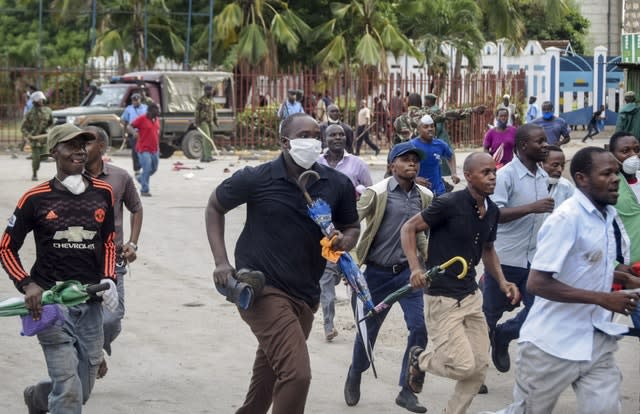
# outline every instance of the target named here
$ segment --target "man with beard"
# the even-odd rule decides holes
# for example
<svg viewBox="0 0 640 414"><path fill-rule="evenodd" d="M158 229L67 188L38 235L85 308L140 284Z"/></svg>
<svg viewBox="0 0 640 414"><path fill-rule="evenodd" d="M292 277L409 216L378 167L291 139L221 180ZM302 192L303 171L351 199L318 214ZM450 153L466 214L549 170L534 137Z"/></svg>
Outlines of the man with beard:
<svg viewBox="0 0 640 414"><path fill-rule="evenodd" d="M482 309L482 296L478 290L475 268L481 258L486 269L490 271L504 296L513 305L520 299L516 285L505 280L493 245L498 224L499 209L488 197L493 193L496 183L496 163L490 155L483 153L472 153L465 159L463 171L468 184L466 189L437 197L428 208L417 214L404 224L401 231L402 246L411 270L411 284L414 289L427 288L426 305L426 322L430 332L430 340L427 349L417 346L411 349L408 357L406 377L408 386L417 394L421 391L425 372L456 380L456 388L447 406L446 413L464 414L483 383L488 366L489 339L487 326ZM429 247L426 268L437 266L456 256L461 256L468 262L468 272L464 278L457 279L462 267L453 266L445 270L445 274L436 276L428 287L424 275L424 269L417 256L416 235L426 230L429 234Z"/></svg>
<svg viewBox="0 0 640 414"><path fill-rule="evenodd" d="M240 315L251 329L258 343L250 386L245 399L237 414L265 414L272 405L272 414L303 414L311 379L310 359L306 341L310 332L320 296L319 280L325 267L320 242L323 237L319 226L308 216L306 202L297 182L299 175L311 169L321 177L306 188L312 199L321 198L330 205L334 224L337 230L332 246L336 250L348 251L356 244L360 229L358 222L353 185L344 174L316 162L321 152L321 141L319 125L311 116L301 113L288 116L280 128L280 142L282 153L277 159L255 167L247 167L222 182L211 195L206 211L206 229L215 265L213 275L216 285L226 287L232 278L240 277L229 263L224 235L226 212L242 204L247 204L246 223L236 243L235 264L238 268L261 272L267 280L262 292L247 309L239 309Z"/></svg>

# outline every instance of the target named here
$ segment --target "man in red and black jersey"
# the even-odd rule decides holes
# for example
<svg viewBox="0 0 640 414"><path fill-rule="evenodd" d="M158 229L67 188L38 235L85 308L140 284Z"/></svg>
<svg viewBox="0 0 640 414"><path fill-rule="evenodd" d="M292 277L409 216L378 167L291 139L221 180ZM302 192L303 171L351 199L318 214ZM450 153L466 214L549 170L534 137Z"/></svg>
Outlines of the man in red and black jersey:
<svg viewBox="0 0 640 414"><path fill-rule="evenodd" d="M0 241L0 262L18 289L25 294L25 302L35 320L39 319L42 311L41 299L43 291L51 287L58 281L76 280L89 285L107 280L112 286L103 296L103 303L107 306L117 304L117 293L115 287L115 259L113 197L111 186L103 181L82 175L87 158L85 142L96 137L71 124L66 124L54 128L49 132L47 144L48 152L56 162L56 176L26 192L20 200ZM39 332L38 337L44 353L50 378L24 390L24 397L30 413L80 413L91 392L102 355L103 336L102 311L100 301L95 299L82 304L67 308L61 307L64 317L63 326L55 325ZM27 234L33 230L36 247L36 260L29 273L23 267L18 253Z"/></svg>

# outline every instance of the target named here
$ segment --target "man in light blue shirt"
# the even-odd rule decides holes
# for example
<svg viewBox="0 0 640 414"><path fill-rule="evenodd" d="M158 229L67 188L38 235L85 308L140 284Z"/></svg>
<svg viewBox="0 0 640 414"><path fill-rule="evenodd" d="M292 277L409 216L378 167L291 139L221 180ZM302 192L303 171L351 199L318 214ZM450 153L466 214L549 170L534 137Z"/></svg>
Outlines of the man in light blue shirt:
<svg viewBox="0 0 640 414"><path fill-rule="evenodd" d="M147 111L147 105L141 102L141 96L138 92L131 95L131 104L126 107L121 116L121 119L124 123L124 130L127 131L127 126L133 122L137 118L142 115L145 115ZM139 162L137 153L135 149L136 145L136 138L128 133L127 136L127 142L131 149L134 172L137 176L140 172L141 167Z"/></svg>
<svg viewBox="0 0 640 414"><path fill-rule="evenodd" d="M611 323L612 312L628 315L636 306L640 297L637 293L611 292L616 254L616 247L612 223L617 212L613 207L618 197L618 164L612 156L601 148L587 147L578 151L572 159L571 174L579 190L547 218L538 235L539 249L534 257L527 287L536 299L522 328L513 404L500 413L505 414L542 414L551 413L561 393L571 385L577 396L577 413L620 413L620 389L621 376L613 355L617 348L618 325Z"/></svg>
<svg viewBox="0 0 640 414"><path fill-rule="evenodd" d="M539 113L540 112L537 103L536 105L537 98L534 96L530 96L529 101L529 107L525 117L527 123L532 122L532 121L540 116Z"/></svg>
<svg viewBox="0 0 640 414"><path fill-rule="evenodd" d="M484 300L483 309L490 331L492 359L499 372L507 372L510 368L510 360L508 351L509 343L519 337L520 328L525 319L534 297L527 292L526 286L530 263L536 250L536 235L545 217L545 213L550 213L554 207L554 200L549 196L548 185L548 174L537 164L546 158L548 154L546 137L543 129L533 124L525 124L516 131L516 155L510 163L498 170L495 190L491 198L500 209L500 216L495 247L502 269L507 281L515 283L522 294L524 308L513 318L497 325L504 312L508 312L516 308L505 297L493 277L485 277L483 289Z"/></svg>
<svg viewBox="0 0 640 414"><path fill-rule="evenodd" d="M288 117L296 113L303 113L305 112L300 102L296 101L296 95L297 91L294 89L290 89L288 92L288 99L283 103L278 111L278 120L283 121Z"/></svg>

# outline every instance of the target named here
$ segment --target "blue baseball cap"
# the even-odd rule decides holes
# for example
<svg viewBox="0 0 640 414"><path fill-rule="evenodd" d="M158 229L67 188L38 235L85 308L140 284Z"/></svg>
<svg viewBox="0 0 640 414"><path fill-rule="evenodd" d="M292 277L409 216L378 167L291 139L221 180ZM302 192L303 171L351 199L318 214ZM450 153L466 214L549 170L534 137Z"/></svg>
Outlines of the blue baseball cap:
<svg viewBox="0 0 640 414"><path fill-rule="evenodd" d="M387 161L388 161L388 164L392 163L394 159L400 156L410 152L414 153L418 156L421 161L425 159L426 157L425 153L421 150L416 147L413 143L409 142L403 142L393 146L389 153Z"/></svg>

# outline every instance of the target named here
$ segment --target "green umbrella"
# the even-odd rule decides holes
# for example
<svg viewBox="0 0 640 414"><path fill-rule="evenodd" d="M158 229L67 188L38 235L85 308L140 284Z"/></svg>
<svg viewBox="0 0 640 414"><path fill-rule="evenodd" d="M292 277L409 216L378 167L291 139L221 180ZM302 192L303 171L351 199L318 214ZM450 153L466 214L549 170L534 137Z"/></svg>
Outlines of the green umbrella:
<svg viewBox="0 0 640 414"><path fill-rule="evenodd" d="M109 285L105 283L97 285L86 285L74 280L60 282L50 289L43 292L42 297L42 305L55 304L59 304L67 306L74 306L85 302L96 292L108 289ZM26 308L23 297L13 297L0 302L0 316L21 316L29 314L30 310Z"/></svg>

